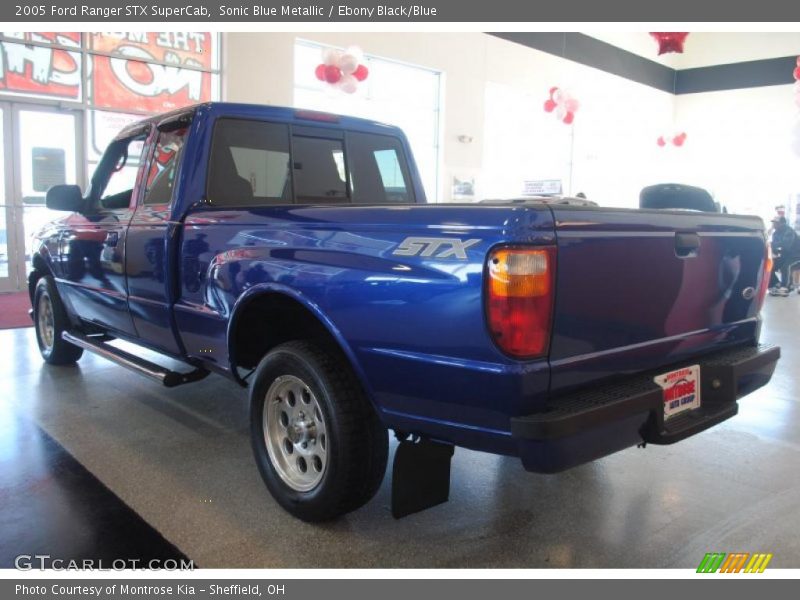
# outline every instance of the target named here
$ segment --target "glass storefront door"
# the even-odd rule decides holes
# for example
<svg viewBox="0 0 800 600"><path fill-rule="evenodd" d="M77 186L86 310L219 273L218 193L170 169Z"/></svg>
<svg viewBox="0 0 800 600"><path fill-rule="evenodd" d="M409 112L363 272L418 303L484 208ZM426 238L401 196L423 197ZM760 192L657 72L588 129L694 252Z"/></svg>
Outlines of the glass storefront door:
<svg viewBox="0 0 800 600"><path fill-rule="evenodd" d="M46 208L45 195L48 188L58 184L75 184L83 181L80 141L81 123L79 112L47 107L3 102L0 106L2 117L0 175L0 277L0 291L25 290L27 273L29 272L32 252L31 237L41 226L63 214Z"/></svg>

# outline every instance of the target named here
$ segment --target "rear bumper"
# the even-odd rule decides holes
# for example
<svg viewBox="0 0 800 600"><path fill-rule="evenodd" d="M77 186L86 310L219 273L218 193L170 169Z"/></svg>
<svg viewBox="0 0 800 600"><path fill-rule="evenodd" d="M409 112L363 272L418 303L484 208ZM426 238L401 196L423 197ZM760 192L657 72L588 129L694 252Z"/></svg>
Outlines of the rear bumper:
<svg viewBox="0 0 800 600"><path fill-rule="evenodd" d="M673 365L617 382L551 399L544 411L511 419L511 434L518 443L523 464L527 470L538 472L557 472L595 459L642 442L657 444L671 444L711 427L735 415L738 410L737 400L764 385L770 380L780 355L780 347L760 345L736 348L701 357L694 361ZM663 392L653 379L657 374L693 364L700 364L701 407L665 421L663 417Z"/></svg>

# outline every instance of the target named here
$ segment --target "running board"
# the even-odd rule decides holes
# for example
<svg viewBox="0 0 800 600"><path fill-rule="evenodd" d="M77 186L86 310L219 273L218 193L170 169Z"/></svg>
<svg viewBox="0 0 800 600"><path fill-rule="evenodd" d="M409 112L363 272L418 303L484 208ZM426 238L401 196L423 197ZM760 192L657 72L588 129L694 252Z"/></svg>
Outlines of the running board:
<svg viewBox="0 0 800 600"><path fill-rule="evenodd" d="M66 332L62 332L62 338L69 343L99 355L119 365L157 382L167 387L173 387L201 380L210 373L201 367L185 373L174 371L141 358L123 350L104 343L101 338L95 339L76 332Z"/></svg>

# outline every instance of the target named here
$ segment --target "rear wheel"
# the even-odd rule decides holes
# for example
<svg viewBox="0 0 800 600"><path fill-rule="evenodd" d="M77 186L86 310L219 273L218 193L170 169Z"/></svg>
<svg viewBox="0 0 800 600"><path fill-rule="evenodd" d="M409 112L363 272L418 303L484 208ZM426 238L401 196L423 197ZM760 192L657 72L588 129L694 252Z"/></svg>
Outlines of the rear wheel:
<svg viewBox="0 0 800 600"><path fill-rule="evenodd" d="M256 370L251 391L251 440L258 468L273 497L291 514L305 521L321 521L334 518L360 507L374 496L384 476L388 453L388 437L387 432L338 349L303 341L297 341L279 345L263 359Z"/></svg>
<svg viewBox="0 0 800 600"><path fill-rule="evenodd" d="M69 320L51 277L46 276L39 279L35 289L33 305L36 336L41 355L47 363L55 365L65 365L72 364L81 358L84 350L63 340L61 334L69 328Z"/></svg>

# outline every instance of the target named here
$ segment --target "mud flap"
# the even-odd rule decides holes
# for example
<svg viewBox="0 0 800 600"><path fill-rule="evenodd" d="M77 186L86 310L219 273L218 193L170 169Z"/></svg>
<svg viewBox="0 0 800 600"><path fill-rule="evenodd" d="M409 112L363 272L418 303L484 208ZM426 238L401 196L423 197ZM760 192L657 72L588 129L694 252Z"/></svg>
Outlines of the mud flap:
<svg viewBox="0 0 800 600"><path fill-rule="evenodd" d="M454 446L422 439L418 441L403 441L399 444L394 457L392 477L392 516L397 519L426 509L448 501L449 497L451 459L454 453Z"/></svg>

